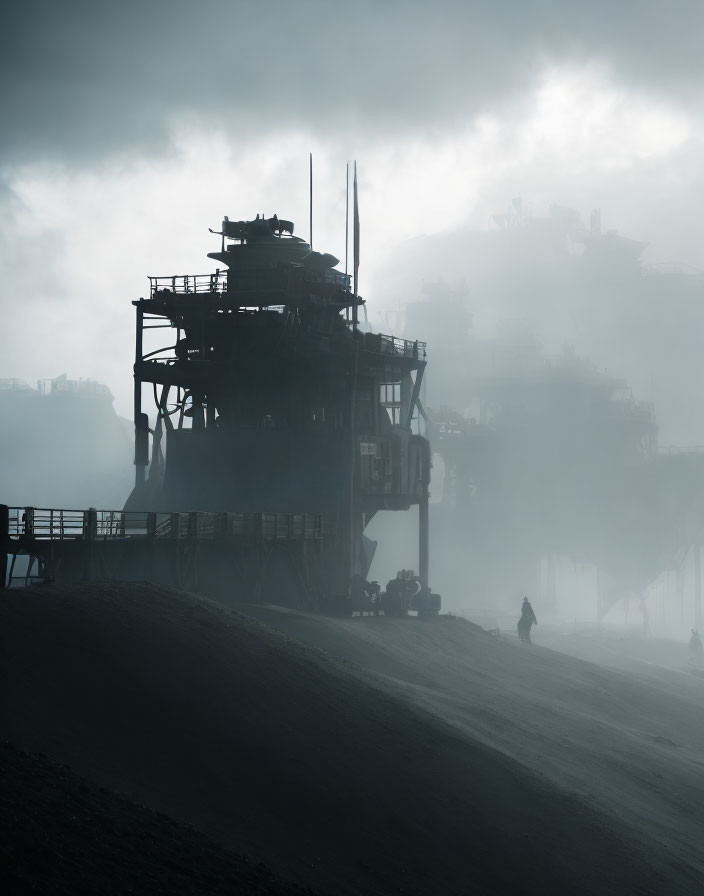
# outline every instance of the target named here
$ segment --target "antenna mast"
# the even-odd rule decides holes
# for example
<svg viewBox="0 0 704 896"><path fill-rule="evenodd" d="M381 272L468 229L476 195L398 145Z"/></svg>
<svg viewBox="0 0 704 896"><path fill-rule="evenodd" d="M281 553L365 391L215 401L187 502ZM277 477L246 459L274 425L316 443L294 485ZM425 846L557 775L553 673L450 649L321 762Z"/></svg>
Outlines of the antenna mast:
<svg viewBox="0 0 704 896"><path fill-rule="evenodd" d="M349 161L346 162L346 200L345 223L345 277L347 283L348 269L349 229ZM349 307L347 307L345 311L346 320L349 321Z"/></svg>
<svg viewBox="0 0 704 896"><path fill-rule="evenodd" d="M313 175L312 152L310 152L309 155L309 241L311 252L313 249Z"/></svg>
<svg viewBox="0 0 704 896"><path fill-rule="evenodd" d="M346 164L346 203L345 226L345 275L348 276L348 254L349 238L348 234L349 228L349 160Z"/></svg>
<svg viewBox="0 0 704 896"><path fill-rule="evenodd" d="M358 279L359 257L359 245L360 241L357 178L357 165L355 159L354 164L353 191L353 274L354 288L353 327L356 331L358 323Z"/></svg>

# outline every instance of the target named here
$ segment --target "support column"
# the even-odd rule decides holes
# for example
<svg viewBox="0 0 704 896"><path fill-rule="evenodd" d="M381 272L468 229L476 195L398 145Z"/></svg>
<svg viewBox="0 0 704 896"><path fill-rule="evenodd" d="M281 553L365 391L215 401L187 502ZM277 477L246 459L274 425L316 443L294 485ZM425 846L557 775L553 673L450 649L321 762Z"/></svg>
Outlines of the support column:
<svg viewBox="0 0 704 896"><path fill-rule="evenodd" d="M97 534L97 510L94 508L90 508L83 512L83 536L85 544L84 547L84 564L83 575L84 581L92 581L94 577L95 567L95 559L94 555L95 547L95 541Z"/></svg>
<svg viewBox="0 0 704 896"><path fill-rule="evenodd" d="M427 493L419 500L419 578L422 589L426 591L429 589L429 498Z"/></svg>
<svg viewBox="0 0 704 896"><path fill-rule="evenodd" d="M7 551L9 539L9 506L0 503L0 590L4 590L7 586L8 560L8 553Z"/></svg>
<svg viewBox="0 0 704 896"><path fill-rule="evenodd" d="M146 476L146 467L148 463L148 438L149 432L147 415L142 413L141 400L142 382L137 370L137 365L142 362L143 354L143 311L138 304L136 318L135 351L134 386L134 414L135 436L135 484L136 488L145 482Z"/></svg>
<svg viewBox="0 0 704 896"><path fill-rule="evenodd" d="M695 630L699 631L701 626L701 612L702 608L701 593L701 548L699 544L693 545L694 559L694 626Z"/></svg>
<svg viewBox="0 0 704 896"><path fill-rule="evenodd" d="M411 399L413 390L410 372L402 377L400 384L400 406L399 422L401 426L410 429L412 412L412 404Z"/></svg>
<svg viewBox="0 0 704 896"><path fill-rule="evenodd" d="M356 396L359 352L359 348L355 341L353 348L353 367L349 385L348 412L349 464L348 477L348 487L345 499L347 504L346 523L348 528L346 533L346 542L343 547L345 554L343 565L344 572L343 593L347 598L351 597L351 577L357 569L357 555L359 547L360 533L358 520L361 520L361 512L356 509L357 491L356 487L357 467L357 459L360 448L356 432Z"/></svg>
<svg viewBox="0 0 704 896"><path fill-rule="evenodd" d="M429 592L429 493L431 466L431 452L429 440L422 438L418 440L421 466L420 473L421 492L419 500L419 554L418 575L422 589Z"/></svg>

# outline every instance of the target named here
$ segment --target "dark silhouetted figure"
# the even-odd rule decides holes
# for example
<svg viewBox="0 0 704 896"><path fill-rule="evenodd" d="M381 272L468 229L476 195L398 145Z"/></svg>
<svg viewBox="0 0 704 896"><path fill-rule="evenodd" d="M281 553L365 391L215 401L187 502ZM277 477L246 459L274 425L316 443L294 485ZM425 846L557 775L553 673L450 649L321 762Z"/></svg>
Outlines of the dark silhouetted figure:
<svg viewBox="0 0 704 896"><path fill-rule="evenodd" d="M524 597L522 606L521 617L518 622L517 627L518 635L521 640L526 642L531 643L530 632L532 625L538 623L532 607L527 597Z"/></svg>
<svg viewBox="0 0 704 896"><path fill-rule="evenodd" d="M380 603L381 587L377 581L370 582L367 582L365 590L369 603L374 614L378 616L380 607Z"/></svg>
<svg viewBox="0 0 704 896"><path fill-rule="evenodd" d="M699 665L701 664L703 649L702 642L698 630L691 629L692 632L690 640L690 648L692 661Z"/></svg>

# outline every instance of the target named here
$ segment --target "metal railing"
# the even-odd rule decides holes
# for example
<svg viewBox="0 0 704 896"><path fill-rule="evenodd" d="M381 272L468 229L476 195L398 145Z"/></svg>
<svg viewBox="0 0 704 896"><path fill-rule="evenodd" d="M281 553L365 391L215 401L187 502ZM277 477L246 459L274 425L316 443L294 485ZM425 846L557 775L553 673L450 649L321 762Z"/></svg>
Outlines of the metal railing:
<svg viewBox="0 0 704 896"><path fill-rule="evenodd" d="M383 334L367 333L364 336L364 348L368 351L399 357L405 357L424 361L426 357L426 342L414 341Z"/></svg>
<svg viewBox="0 0 704 896"><path fill-rule="evenodd" d="M308 284L317 283L335 286L347 292L351 292L351 275L343 273L333 268L316 269L302 265L294 267L291 272L295 278L297 278Z"/></svg>
<svg viewBox="0 0 704 896"><path fill-rule="evenodd" d="M658 454L665 456L694 456L699 457L704 456L704 446L658 446Z"/></svg>
<svg viewBox="0 0 704 896"><path fill-rule="evenodd" d="M100 511L92 509L83 510L27 507L9 507L9 536L13 538L28 537L41 540L74 540L88 537L99 538L123 538L128 536L145 534L145 514L120 511Z"/></svg>
<svg viewBox="0 0 704 896"><path fill-rule="evenodd" d="M660 262L642 266L642 271L645 276L677 276L700 280L704 279L704 271L693 266L674 262Z"/></svg>
<svg viewBox="0 0 704 896"><path fill-rule="evenodd" d="M0 378L0 391L18 391L27 392L27 391L34 392L33 388L23 380L15 378Z"/></svg>
<svg viewBox="0 0 704 896"><path fill-rule="evenodd" d="M52 379L43 379L38 381L38 391L43 395L67 395L92 398L97 397L113 400L114 396L107 385L91 379L70 380L64 377L59 377Z"/></svg>
<svg viewBox="0 0 704 896"><path fill-rule="evenodd" d="M190 294L196 294L221 293L227 291L227 270L217 270L212 274L192 275L150 276L150 295L153 299L157 293Z"/></svg>
<svg viewBox="0 0 704 896"><path fill-rule="evenodd" d="M126 539L133 538L182 539L190 538L209 539L221 538L230 539L286 540L320 539L329 535L329 527L321 515L265 512L258 513L212 512L183 512L167 513L128 511L51 509L28 507L9 507L9 539L49 541Z"/></svg>
<svg viewBox="0 0 704 896"><path fill-rule="evenodd" d="M268 270L238 271L229 283L229 290L233 293L248 292L285 291L287 287L287 273L291 278L292 282L299 285L321 284L336 287L346 292L350 292L350 276L333 269L319 270L303 267L296 267L289 270L278 268ZM228 291L228 270L218 270L212 274L190 275L150 276L150 296L169 294L185 295L206 294L221 294Z"/></svg>
<svg viewBox="0 0 704 896"><path fill-rule="evenodd" d="M391 336L380 334L381 346L381 352L384 354L390 354L399 356L424 359L426 356L426 342L413 341Z"/></svg>

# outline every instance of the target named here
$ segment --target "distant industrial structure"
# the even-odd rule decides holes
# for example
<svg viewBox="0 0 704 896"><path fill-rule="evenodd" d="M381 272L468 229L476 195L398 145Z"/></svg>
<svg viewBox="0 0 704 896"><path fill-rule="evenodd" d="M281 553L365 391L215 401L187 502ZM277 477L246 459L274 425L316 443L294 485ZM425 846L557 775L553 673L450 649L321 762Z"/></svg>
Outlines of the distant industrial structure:
<svg viewBox="0 0 704 896"><path fill-rule="evenodd" d="M456 570L461 559L464 590L486 606L498 606L525 591L540 595L544 616L557 601L556 560L565 557L576 569L591 565L597 572L597 603L594 616L601 620L617 602L641 602L645 589L664 571L680 568L690 545L695 545L695 566L704 537L704 449L660 448L653 405L635 399L626 381L610 375L569 351L555 358L546 357L529 331L518 329L494 340L473 337L466 289L426 283L426 300L407 306L408 323L446 348L434 373L433 397L448 396L449 403L427 407L428 433L435 458L433 520L436 553L441 571ZM701 573L695 573L695 606L692 621L698 629L701 618Z"/></svg>
<svg viewBox="0 0 704 896"><path fill-rule="evenodd" d="M131 485L132 473L132 436L129 421L119 417L113 405L113 396L108 386L91 379L72 379L63 374L57 377L42 379L32 385L17 378L0 379L0 454L4 461L0 469L0 496L6 504L38 504L57 507L121 506Z"/></svg>

